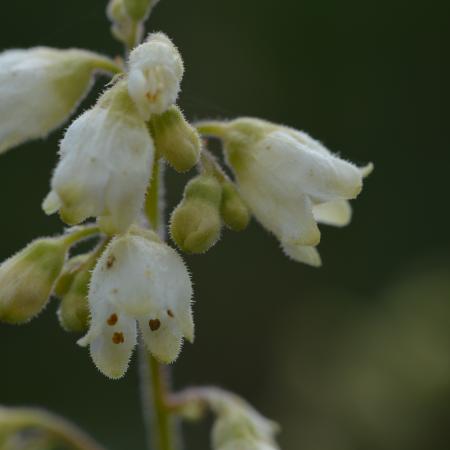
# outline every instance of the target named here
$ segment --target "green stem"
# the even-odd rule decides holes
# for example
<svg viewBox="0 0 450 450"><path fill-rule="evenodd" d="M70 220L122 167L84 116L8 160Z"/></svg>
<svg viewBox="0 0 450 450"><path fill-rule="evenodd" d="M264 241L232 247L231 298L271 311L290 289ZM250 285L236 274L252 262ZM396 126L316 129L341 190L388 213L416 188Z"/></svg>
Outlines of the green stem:
<svg viewBox="0 0 450 450"><path fill-rule="evenodd" d="M151 227L157 232L161 231L162 215L162 202L160 198L162 172L161 167L161 163L157 158L153 165L151 182L147 192L145 203L145 213Z"/></svg>
<svg viewBox="0 0 450 450"><path fill-rule="evenodd" d="M199 133L206 136L210 136L220 138L224 138L227 127L226 122L218 121L201 121L194 124Z"/></svg>
<svg viewBox="0 0 450 450"><path fill-rule="evenodd" d="M142 342L140 354L141 358L141 394L144 413L146 417L149 448L154 448L158 450L176 450L176 437L170 410L168 406L168 400L170 396L169 375L169 367L161 365L145 348ZM164 231L162 225L163 207L162 196L160 195L162 184L162 177L161 162L156 160L153 167L152 180L148 189L145 205L145 212L151 228L158 232L162 238Z"/></svg>
<svg viewBox="0 0 450 450"><path fill-rule="evenodd" d="M96 225L89 225L91 226L77 227L73 228L75 229L70 230L66 236L64 236L64 241L67 246L71 246L80 241L93 236L100 233L100 228Z"/></svg>
<svg viewBox="0 0 450 450"><path fill-rule="evenodd" d="M29 408L0 408L0 426L3 433L10 434L14 434L23 430L33 428L41 429L47 432L51 437L54 440L69 446L75 450L104 450L104 448L90 437L73 424L58 416L54 415L42 410Z"/></svg>
<svg viewBox="0 0 450 450"><path fill-rule="evenodd" d="M111 74L116 75L123 73L123 68L121 67L112 60L108 58L98 58L93 61L93 65L95 68L100 70Z"/></svg>

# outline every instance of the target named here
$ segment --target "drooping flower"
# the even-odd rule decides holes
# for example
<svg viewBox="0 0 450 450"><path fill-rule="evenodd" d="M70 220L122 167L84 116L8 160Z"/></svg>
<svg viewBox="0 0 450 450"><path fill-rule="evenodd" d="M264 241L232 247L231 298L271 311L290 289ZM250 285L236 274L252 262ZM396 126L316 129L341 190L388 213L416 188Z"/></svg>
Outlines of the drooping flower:
<svg viewBox="0 0 450 450"><path fill-rule="evenodd" d="M184 70L183 62L180 54L170 39L164 33L155 33L149 35L148 39L132 51L129 58L128 90L131 97L134 101L143 119L148 120L152 114L161 114L168 110L170 106L174 104L180 91L180 86Z"/></svg>
<svg viewBox="0 0 450 450"><path fill-rule="evenodd" d="M217 417L212 430L212 447L216 450L230 450L234 449L245 450L279 450L275 440L275 435L278 431L278 425L263 416L245 401L241 398L228 392L215 388L206 388L202 390L202 398L216 415Z"/></svg>
<svg viewBox="0 0 450 450"><path fill-rule="evenodd" d="M27 50L21 49L9 50L0 54L0 153L5 151L28 140L47 136L50 132L65 122L74 111L89 89L92 83L94 73L99 70L114 72L118 70L114 63L107 58L91 52L77 49L62 50L44 47L36 47Z"/></svg>
<svg viewBox="0 0 450 450"><path fill-rule="evenodd" d="M89 217L100 217L100 225L106 233L111 234L125 231L137 217L143 204L146 190L150 179L153 164L154 150L153 142L145 125L128 95L125 84L121 81L102 96L97 104L74 121L68 129L60 146L60 159L51 182L52 190L44 202L43 206L45 211L50 214L59 210L62 218L67 224L77 224Z"/></svg>
<svg viewBox="0 0 450 450"><path fill-rule="evenodd" d="M113 239L99 260L93 272L88 297L91 315L91 323L89 333L80 341L81 345L90 345L90 351L93 361L102 373L112 378L120 378L126 372L130 358L137 341L137 323L143 339L149 351L162 362L169 363L176 359L181 349L183 337L192 342L194 335L194 328L191 309L192 286L188 272L180 256L172 248L161 242L153 233L140 230Z"/></svg>
<svg viewBox="0 0 450 450"><path fill-rule="evenodd" d="M261 120L244 118L229 122L216 124L211 132L223 139L228 164L233 169L242 197L260 223L278 238L285 252L294 259L313 265L320 265L320 257L316 248L320 240L319 222L341 226L346 225L351 219L351 210L347 200L353 199L360 193L366 169L359 168L333 154L321 144L306 134L289 128L272 124Z"/></svg>

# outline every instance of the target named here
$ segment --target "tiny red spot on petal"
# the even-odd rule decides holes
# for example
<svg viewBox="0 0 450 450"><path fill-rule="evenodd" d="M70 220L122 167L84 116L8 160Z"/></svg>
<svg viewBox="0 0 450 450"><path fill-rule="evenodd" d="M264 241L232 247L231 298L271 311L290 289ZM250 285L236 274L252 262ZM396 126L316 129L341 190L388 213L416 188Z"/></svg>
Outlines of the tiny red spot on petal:
<svg viewBox="0 0 450 450"><path fill-rule="evenodd" d="M155 331L159 329L161 325L161 323L159 319L150 319L149 322L149 326L152 331Z"/></svg>

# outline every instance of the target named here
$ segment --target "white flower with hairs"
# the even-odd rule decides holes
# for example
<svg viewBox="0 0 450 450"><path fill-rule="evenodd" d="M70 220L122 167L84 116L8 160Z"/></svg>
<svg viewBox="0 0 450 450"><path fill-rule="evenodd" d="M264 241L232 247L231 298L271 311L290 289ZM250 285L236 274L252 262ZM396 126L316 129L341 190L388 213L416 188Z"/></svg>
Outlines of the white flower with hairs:
<svg viewBox="0 0 450 450"><path fill-rule="evenodd" d="M353 199L360 193L366 169L362 169L332 153L305 133L254 119L239 119L226 125L223 136L228 162L234 171L241 195L258 221L278 238L286 254L296 260L318 267L321 263L316 247L320 241L318 222L339 226L347 225L351 218L351 210L348 200Z"/></svg>
<svg viewBox="0 0 450 450"><path fill-rule="evenodd" d="M275 440L275 436L279 429L278 425L274 422L264 417L243 399L231 393L219 389L209 388L205 388L204 398L211 409L217 416L212 431L212 442L214 450L230 450L234 449L245 450L279 450Z"/></svg>
<svg viewBox="0 0 450 450"><path fill-rule="evenodd" d="M103 56L87 51L75 49L63 50L44 47L36 47L27 50L21 49L8 50L0 54L0 153L5 151L28 140L47 136L50 132L64 123L69 117L92 85L93 75L96 70L114 71L114 63Z"/></svg>
<svg viewBox="0 0 450 450"><path fill-rule="evenodd" d="M176 102L180 90L180 86L184 71L183 61L179 52L170 39L163 33L150 34L147 40L132 51L129 58L128 90L138 109L143 119L148 120L152 114L161 114Z"/></svg>
<svg viewBox="0 0 450 450"><path fill-rule="evenodd" d="M125 86L119 83L104 95L96 106L83 114L70 125L60 145L60 159L51 182L52 190L44 202L44 210L49 214L59 210L62 218L68 224L77 224L89 217L99 217L102 229L109 234L113 234L124 231L135 221L141 210L151 175L154 155L154 145L146 126L138 114L133 103L129 98Z"/></svg>
<svg viewBox="0 0 450 450"><path fill-rule="evenodd" d="M114 238L99 260L93 272L88 297L91 316L90 332L80 341L81 345L90 345L90 351L93 361L101 372L112 378L120 378L126 373L130 358L137 341L137 324L148 350L160 361L170 363L176 359L181 349L183 337L192 342L194 337L194 327L191 308L192 287L188 272L181 258L176 251L160 241L148 231L149 236L130 234Z"/></svg>

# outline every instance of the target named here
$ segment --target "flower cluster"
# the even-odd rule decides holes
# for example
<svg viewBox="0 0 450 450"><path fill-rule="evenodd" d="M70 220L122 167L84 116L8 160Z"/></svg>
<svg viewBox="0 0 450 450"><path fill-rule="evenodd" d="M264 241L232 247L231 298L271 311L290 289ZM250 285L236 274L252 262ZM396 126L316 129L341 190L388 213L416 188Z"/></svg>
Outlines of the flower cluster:
<svg viewBox="0 0 450 450"><path fill-rule="evenodd" d="M156 234L163 224L159 203L162 161L181 173L197 168L198 173L187 182L181 201L170 215L170 236L179 249L188 253L204 253L219 241L223 225L235 231L244 231L253 216L278 239L284 252L294 260L314 266L322 264L317 247L322 236L318 224L344 226L350 222L352 213L349 201L357 197L372 166L362 168L342 159L305 133L288 127L254 118L189 123L177 105L184 69L182 57L170 38L162 33L152 33L139 45L144 23L158 0L110 0L107 10L114 36L126 45L126 59L114 59L88 51L76 49L63 50L41 47L24 50L10 50L0 54L0 153L29 140L46 136L70 117L89 90L96 72L114 76L94 105L75 119L68 127L60 143L59 160L51 179L51 188L42 205L47 214L59 213L61 220L72 227L59 236L37 239L0 265L0 320L10 323L24 323L41 313L52 294L59 298L58 318L65 331L86 333L77 343L89 347L92 359L100 371L115 380L125 374L139 335L151 355L162 363L171 363L178 357L184 339L193 342L192 285L189 273L180 255ZM217 450L276 450L274 424L261 416L242 400L222 391L208 389L197 393L218 416L213 431L213 447ZM208 149L208 137L220 139L225 161L232 173L231 178ZM85 253L72 253L72 247L86 238L95 238L95 244Z"/></svg>

